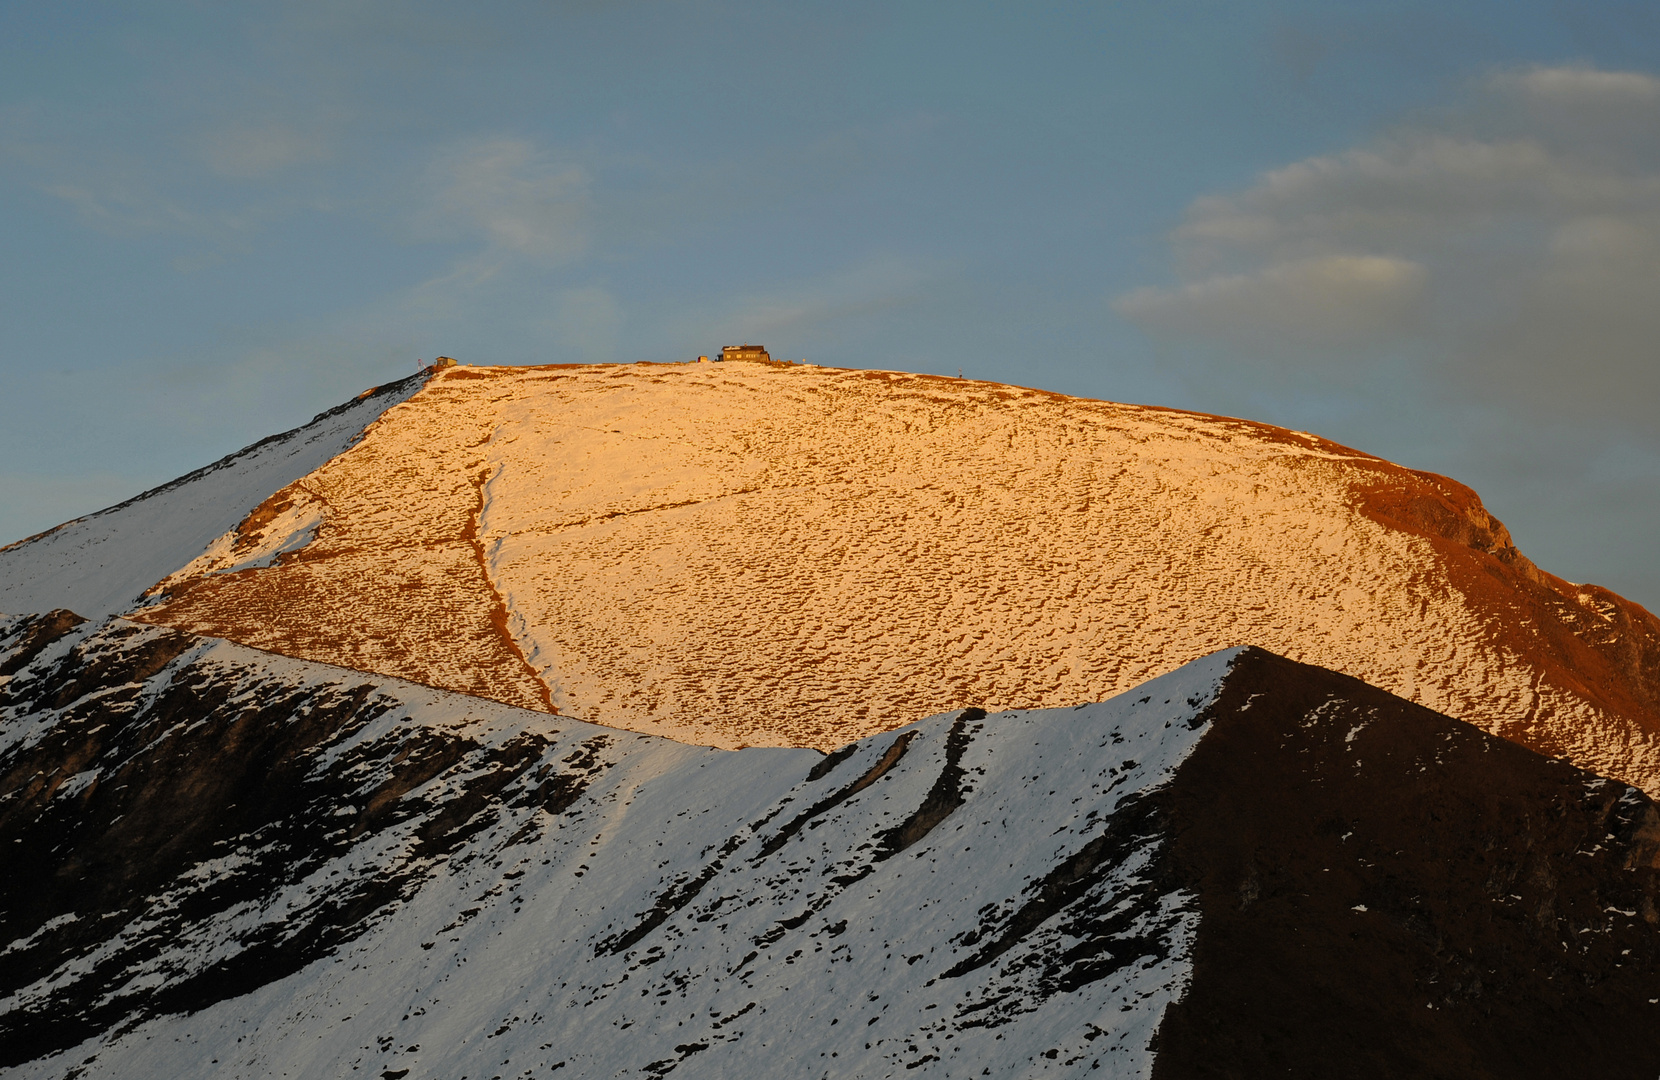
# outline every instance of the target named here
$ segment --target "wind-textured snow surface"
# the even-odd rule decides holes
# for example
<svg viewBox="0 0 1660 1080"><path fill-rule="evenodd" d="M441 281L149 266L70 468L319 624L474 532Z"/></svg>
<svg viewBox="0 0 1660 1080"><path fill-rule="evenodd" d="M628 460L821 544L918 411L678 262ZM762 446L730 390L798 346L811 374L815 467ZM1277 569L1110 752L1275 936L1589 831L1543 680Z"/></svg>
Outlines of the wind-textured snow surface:
<svg viewBox="0 0 1660 1080"><path fill-rule="evenodd" d="M886 372L731 364L449 369L300 486L327 506L313 540L283 517L259 550L300 544L271 565L238 573L179 574L144 618L193 632L706 745L840 745L909 717L974 703L1022 709L1104 699L1196 658L1243 641L1349 675L1540 750L1660 792L1660 622L1612 595L1555 584L1526 563L1468 489L1301 433L1231 419L1078 399L996 384Z"/></svg>
<svg viewBox="0 0 1660 1080"><path fill-rule="evenodd" d="M30 751L75 762L17 794L43 807L19 844L60 844L73 864L105 858L129 815L146 817L150 836L175 786L194 813L171 848L147 857L132 873L182 859L136 908L79 894L12 927L0 963L16 989L0 1002L0 1040L16 1077L324 1077L767 1076L841 1077L1149 1075L1153 1032L1188 976L1198 908L1156 870L1165 842L1153 799L1208 728L1197 719L1218 693L1238 650L1207 657L1107 703L1029 712L945 714L859 742L829 757L801 749L712 750L486 702L119 621L74 629L6 683L0 769L27 768ZM235 793L211 783L252 761L288 777L264 795L254 769ZM15 1054L22 1044L53 1047L48 1056Z"/></svg>
<svg viewBox="0 0 1660 1080"><path fill-rule="evenodd" d="M66 608L92 620L133 609L147 588L189 563L272 494L346 450L383 411L419 390L425 376L414 376L375 389L288 432L267 438L204 468L127 501L0 549L0 613L21 614Z"/></svg>

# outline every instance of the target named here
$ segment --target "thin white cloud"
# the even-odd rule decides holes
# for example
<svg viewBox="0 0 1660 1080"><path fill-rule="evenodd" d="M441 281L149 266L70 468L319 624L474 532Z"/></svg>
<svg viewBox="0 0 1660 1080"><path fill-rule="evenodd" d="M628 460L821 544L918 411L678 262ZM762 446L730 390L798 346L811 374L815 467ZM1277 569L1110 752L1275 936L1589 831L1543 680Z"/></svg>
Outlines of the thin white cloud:
<svg viewBox="0 0 1660 1080"><path fill-rule="evenodd" d="M1392 344L1419 358L1419 370L1465 391L1544 409L1612 417L1656 431L1660 368L1652 358L1660 329L1660 84L1648 74L1557 66L1495 73L1475 83L1458 107L1416 118L1361 146L1271 169L1246 190L1196 199L1170 239L1179 280L1175 285L1135 290L1117 298L1114 309L1163 341L1196 340L1285 355L1285 363L1322 371L1372 363L1368 347Z"/></svg>
<svg viewBox="0 0 1660 1080"><path fill-rule="evenodd" d="M1660 176L1577 159L1533 138L1480 139L1421 130L1398 132L1372 146L1305 160L1265 173L1255 186L1237 195L1197 199L1172 237L1183 266L1292 258L1340 250L1454 250L1480 238L1477 234L1526 223L1547 224L1573 215L1639 212L1660 203Z"/></svg>
<svg viewBox="0 0 1660 1080"><path fill-rule="evenodd" d="M1606 71L1580 66L1536 67L1530 69L1495 73L1487 79L1486 90L1502 101L1515 101L1529 106L1563 110L1570 114L1604 120L1612 114L1621 120L1625 110L1633 110L1632 118L1640 117L1643 111L1660 106L1660 78L1637 72Z"/></svg>
<svg viewBox="0 0 1660 1080"><path fill-rule="evenodd" d="M243 179L255 178L307 163L326 160L333 154L329 139L315 132L305 132L288 125L275 123L260 125L237 125L219 128L203 134L199 141L199 152L205 164L218 175Z"/></svg>
<svg viewBox="0 0 1660 1080"><path fill-rule="evenodd" d="M75 182L44 183L38 189L66 203L84 226L119 238L166 234L190 237L204 242L236 246L282 210L267 202L227 210L195 205L166 196L142 179L117 168L107 170L89 169L78 172Z"/></svg>
<svg viewBox="0 0 1660 1080"><path fill-rule="evenodd" d="M735 297L726 311L713 322L705 333L732 343L733 336L752 335L791 336L846 321L858 316L915 302L931 283L950 270L947 263L880 254L828 274L785 282L772 290Z"/></svg>
<svg viewBox="0 0 1660 1080"><path fill-rule="evenodd" d="M237 249L264 226L308 203L290 190L266 190L251 198L199 183L207 173L248 177L326 153L322 143L280 129L224 130L212 137L180 137L180 142L197 145L198 154L156 155L151 147L80 129L86 119L61 109L0 109L0 170L67 205L85 227L116 237L177 236Z"/></svg>
<svg viewBox="0 0 1660 1080"><path fill-rule="evenodd" d="M1290 345L1306 348L1357 346L1396 333L1412 319L1422 300L1426 275L1423 267L1407 260L1380 256L1336 255L1279 262L1253 272L1212 276L1171 289L1143 288L1120 297L1113 305L1121 314L1158 332L1232 341L1259 352Z"/></svg>
<svg viewBox="0 0 1660 1080"><path fill-rule="evenodd" d="M591 176L582 166L559 161L527 139L498 138L467 143L440 154L428 171L429 202L417 216L417 228L434 238L460 238L469 234L481 237L490 249L552 263L569 262L581 257L587 250L593 208L590 194Z"/></svg>

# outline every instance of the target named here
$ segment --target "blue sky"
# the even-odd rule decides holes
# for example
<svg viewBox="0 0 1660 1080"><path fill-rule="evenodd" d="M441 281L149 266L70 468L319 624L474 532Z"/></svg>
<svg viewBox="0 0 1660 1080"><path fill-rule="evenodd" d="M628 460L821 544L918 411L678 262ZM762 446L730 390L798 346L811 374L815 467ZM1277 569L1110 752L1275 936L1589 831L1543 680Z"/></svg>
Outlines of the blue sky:
<svg viewBox="0 0 1660 1080"><path fill-rule="evenodd" d="M0 543L111 503L286 427L440 353L479 363L670 360L754 340L793 360L970 375L1089 396L1230 413L1304 429L1473 485L1538 564L1660 608L1660 303L1660 9L1651 3L1204 3L763 5L739 3L151 3L0 6Z"/></svg>

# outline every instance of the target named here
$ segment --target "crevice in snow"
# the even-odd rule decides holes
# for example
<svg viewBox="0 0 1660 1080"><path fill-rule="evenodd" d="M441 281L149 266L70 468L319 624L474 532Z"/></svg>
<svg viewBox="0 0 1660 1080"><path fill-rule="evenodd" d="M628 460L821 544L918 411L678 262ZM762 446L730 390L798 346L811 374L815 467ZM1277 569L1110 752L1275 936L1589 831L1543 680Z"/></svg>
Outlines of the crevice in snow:
<svg viewBox="0 0 1660 1080"><path fill-rule="evenodd" d="M492 574L493 552L487 550L483 532L483 525L490 503L490 484L501 472L504 466L498 464L493 467L485 466L471 481L476 490L477 504L463 538L469 541L492 601L490 621L505 646L518 661L537 688L547 711L556 714L560 712L554 701L552 686L532 662L515 630L515 624L522 628L525 620L512 610Z"/></svg>

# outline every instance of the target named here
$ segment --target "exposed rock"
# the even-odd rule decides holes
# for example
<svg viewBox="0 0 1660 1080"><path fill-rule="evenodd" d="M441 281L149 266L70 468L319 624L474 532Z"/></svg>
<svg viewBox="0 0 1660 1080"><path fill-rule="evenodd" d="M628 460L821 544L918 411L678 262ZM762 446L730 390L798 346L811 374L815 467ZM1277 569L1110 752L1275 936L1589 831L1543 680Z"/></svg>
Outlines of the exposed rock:
<svg viewBox="0 0 1660 1080"><path fill-rule="evenodd" d="M1106 703L1057 710L947 713L822 757L809 750L711 751L120 621L73 628L0 687L0 844L33 872L0 881L0 1061L17 1077L308 1075L847 1075L1102 1071L1109 1076L1650 1076L1660 1064L1660 813L1646 796L1344 677L1247 648L1209 657ZM0 631L0 663L30 638L14 624Z"/></svg>
<svg viewBox="0 0 1660 1080"><path fill-rule="evenodd" d="M1237 663L1205 717L1215 722L1160 799L1169 810L1169 883L1193 890L1204 913L1193 951L1193 981L1160 1030L1156 1078L1268 1077L1648 1077L1660 1070L1660 929L1646 916L1660 896L1654 804L1639 791L1542 757L1342 676L1251 650Z"/></svg>

